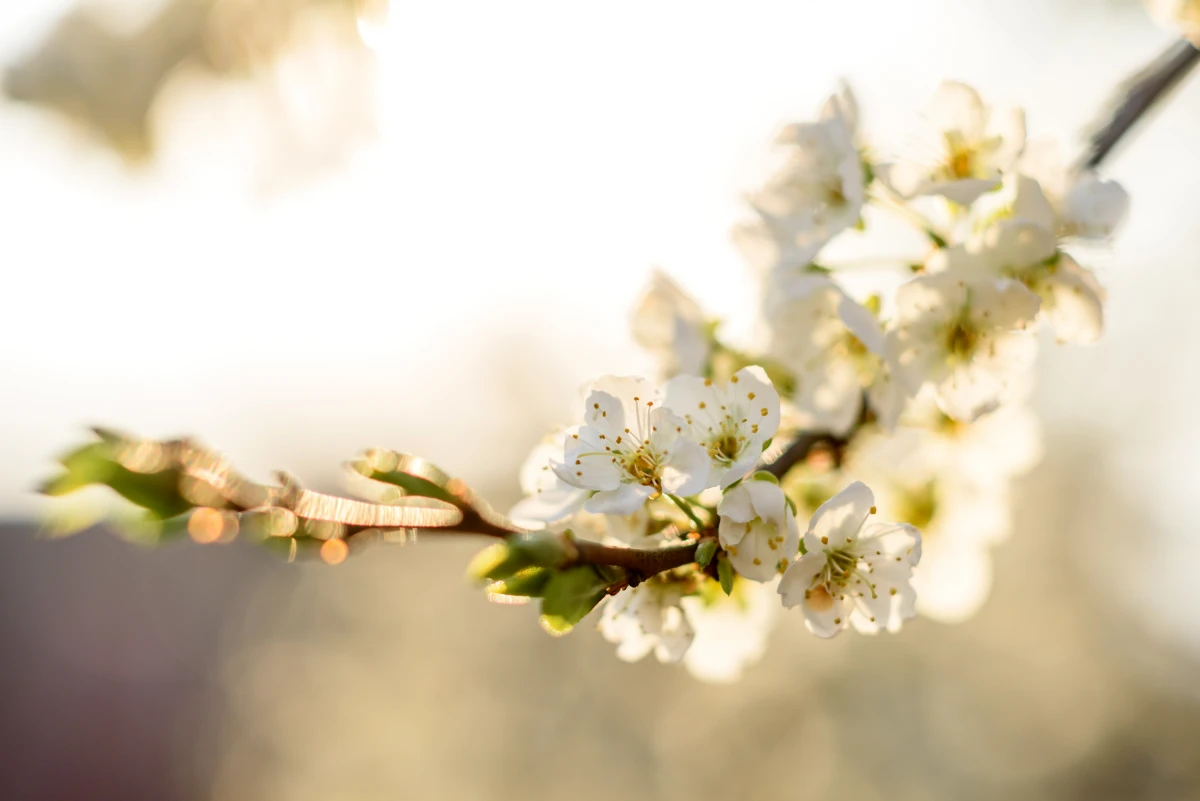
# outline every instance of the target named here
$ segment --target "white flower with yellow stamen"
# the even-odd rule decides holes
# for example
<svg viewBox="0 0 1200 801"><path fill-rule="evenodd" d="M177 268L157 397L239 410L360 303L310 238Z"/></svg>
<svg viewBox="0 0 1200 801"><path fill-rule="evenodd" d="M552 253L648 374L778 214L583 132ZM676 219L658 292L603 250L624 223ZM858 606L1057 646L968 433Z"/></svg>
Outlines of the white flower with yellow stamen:
<svg viewBox="0 0 1200 801"><path fill-rule="evenodd" d="M760 582L768 581L784 571L797 553L799 545L799 532L795 517L780 486L769 480L750 478L731 488L725 493L717 508L719 518L718 535L720 544L727 553L733 568L743 577Z"/></svg>
<svg viewBox="0 0 1200 801"><path fill-rule="evenodd" d="M903 410L909 395L905 386L894 378L892 368L885 356L883 329L871 311L845 294L837 284L822 275L809 273L783 276L772 282L767 298L766 311L770 335L768 353L796 377L794 397L800 427L841 435L847 433L860 417L864 393L880 424L890 431Z"/></svg>
<svg viewBox="0 0 1200 801"><path fill-rule="evenodd" d="M708 452L710 467L706 487L718 485L723 489L752 470L760 457L765 443L775 435L780 422L780 399L765 372L756 365L739 370L727 383L691 376L678 376L667 383L665 389L665 405L685 420L691 435Z"/></svg>
<svg viewBox="0 0 1200 801"><path fill-rule="evenodd" d="M704 448L691 437L686 421L665 407L660 391L643 378L606 376L592 384L585 403L585 424L567 430L562 461L551 462L555 474L569 485L595 492L584 504L585 510L596 513L628 515L637 511L646 500L664 494L688 496L708 488L709 458Z"/></svg>
<svg viewBox="0 0 1200 801"><path fill-rule="evenodd" d="M817 509L804 536L806 553L789 566L777 587L785 607L801 606L807 628L820 637L832 637L851 624L862 633L874 633L882 629L897 631L904 620L914 616L916 595L911 582L913 570L921 558L921 537L917 529L907 524L866 522L876 511L872 491L860 482L855 482Z"/></svg>
<svg viewBox="0 0 1200 801"><path fill-rule="evenodd" d="M1024 329L1035 319L1040 305L1038 297L1017 281L985 275L965 274L957 270L922 276L899 287L896 314L886 345L898 377L915 395L925 384L934 386L939 407L953 419L970 422L994 408L1005 398L1009 380L1027 367L1035 354L1036 342Z"/></svg>
<svg viewBox="0 0 1200 801"><path fill-rule="evenodd" d="M930 140L921 148L926 151L917 161L905 161L880 166L880 178L901 197L910 198L921 195L939 195L962 206L969 206L984 193L1000 186L1001 175L1013 165L1025 143L1024 112L1014 110L997 115L995 119L972 86L947 80L937 90L927 110Z"/></svg>
<svg viewBox="0 0 1200 801"><path fill-rule="evenodd" d="M681 605L683 591L681 584L655 578L619 593L602 602L598 630L607 641L617 644L617 656L625 662L637 662L652 652L660 662L673 664L682 660L694 638L694 631Z"/></svg>

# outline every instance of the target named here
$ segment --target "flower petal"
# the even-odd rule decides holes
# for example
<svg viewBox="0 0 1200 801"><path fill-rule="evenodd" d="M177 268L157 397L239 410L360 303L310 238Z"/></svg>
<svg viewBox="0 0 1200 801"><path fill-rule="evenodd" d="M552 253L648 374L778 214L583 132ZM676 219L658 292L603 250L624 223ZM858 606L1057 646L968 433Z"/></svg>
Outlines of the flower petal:
<svg viewBox="0 0 1200 801"><path fill-rule="evenodd" d="M841 544L847 540L854 542L857 538L860 530L875 504L874 495L866 485L859 481L855 481L836 495L821 505L814 514L804 538L806 550L819 553L825 546L831 543Z"/></svg>

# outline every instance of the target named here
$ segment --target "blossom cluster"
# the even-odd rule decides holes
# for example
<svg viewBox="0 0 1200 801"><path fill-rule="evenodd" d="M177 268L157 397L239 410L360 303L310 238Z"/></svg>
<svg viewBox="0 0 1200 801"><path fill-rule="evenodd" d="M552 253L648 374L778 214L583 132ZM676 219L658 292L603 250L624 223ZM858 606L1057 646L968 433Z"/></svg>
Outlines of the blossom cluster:
<svg viewBox="0 0 1200 801"><path fill-rule="evenodd" d="M719 325L674 281L657 271L633 316L633 337L656 357L662 388L643 378L604 376L587 389L581 422L538 445L521 476L526 497L510 513L520 524L628 547L659 548L714 535L719 545L710 560L635 579L601 604L598 627L624 660L637 660L652 652L663 662L683 662L699 677L728 681L759 656L780 609L799 607L808 631L827 638L851 627L861 632L894 631L917 613L944 621L961 620L977 611L990 589L990 549L1010 533L1010 482L1038 461L1037 424L1025 404L1039 329L1051 330L1059 343L1091 343L1103 332L1104 292L1097 278L1068 251L1109 239L1128 211L1128 196L1118 184L1068 166L1052 140L1027 139L1023 112L990 109L971 86L947 81L934 93L921 133L894 157L882 158L862 137L857 101L845 85L824 103L815 120L785 126L776 137L773 171L747 197L750 216L732 235L762 288L763 337L737 344L722 339ZM850 292L837 256L883 230L888 216L904 225L923 252L886 259L874 276L857 272ZM817 436L819 444L787 471L756 470L798 439Z"/></svg>

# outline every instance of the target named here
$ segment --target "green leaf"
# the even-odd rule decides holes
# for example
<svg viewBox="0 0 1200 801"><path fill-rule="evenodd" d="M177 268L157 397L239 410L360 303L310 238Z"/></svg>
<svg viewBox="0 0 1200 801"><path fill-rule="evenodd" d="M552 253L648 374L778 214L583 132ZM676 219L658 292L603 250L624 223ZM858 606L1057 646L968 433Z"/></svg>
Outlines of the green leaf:
<svg viewBox="0 0 1200 801"><path fill-rule="evenodd" d="M180 493L180 472L175 469L144 473L131 470L116 461L110 445L106 442L97 442L82 447L59 459L66 472L44 483L40 489L42 493L56 497L66 495L91 485L106 485L132 503L150 512L152 516L162 520L182 515L195 506Z"/></svg>
<svg viewBox="0 0 1200 801"><path fill-rule="evenodd" d="M399 471L372 471L367 474L371 479L399 487L406 493L410 495L433 498L457 505L460 501L442 487L426 479Z"/></svg>
<svg viewBox="0 0 1200 801"><path fill-rule="evenodd" d="M581 566L553 574L543 589L543 597L540 622L545 630L554 635L566 634L580 621L605 597L607 589L613 582L614 572L609 570L599 571L591 566Z"/></svg>
<svg viewBox="0 0 1200 801"><path fill-rule="evenodd" d="M763 453L772 445L773 441L773 437L765 440L761 449Z"/></svg>
<svg viewBox="0 0 1200 801"><path fill-rule="evenodd" d="M493 544L477 554L468 565L467 574L469 579L475 581L496 581L505 579L525 569L533 567L555 568L567 561L569 555L567 543L558 535L541 532L530 534L512 536L501 542Z"/></svg>
<svg viewBox="0 0 1200 801"><path fill-rule="evenodd" d="M553 571L545 568L535 567L520 571L507 579L495 582L487 588L488 594L530 597L541 597L544 593L545 588L553 575Z"/></svg>
<svg viewBox="0 0 1200 801"><path fill-rule="evenodd" d="M767 481L778 486L780 482L776 476L768 471L764 470L758 470L752 476L752 480Z"/></svg>
<svg viewBox="0 0 1200 801"><path fill-rule="evenodd" d="M697 548L695 556L696 563L703 567L707 567L716 553L717 549L717 542L714 540L704 540Z"/></svg>
<svg viewBox="0 0 1200 801"><path fill-rule="evenodd" d="M728 560L723 553L718 561L718 576L721 587L726 595L731 595L734 587L734 571Z"/></svg>

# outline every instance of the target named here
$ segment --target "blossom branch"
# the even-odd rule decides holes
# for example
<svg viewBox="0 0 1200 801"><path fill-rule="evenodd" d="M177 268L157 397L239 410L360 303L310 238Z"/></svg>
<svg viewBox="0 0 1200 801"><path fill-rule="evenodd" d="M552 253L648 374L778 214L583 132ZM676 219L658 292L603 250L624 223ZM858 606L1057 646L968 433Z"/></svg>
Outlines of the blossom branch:
<svg viewBox="0 0 1200 801"><path fill-rule="evenodd" d="M629 584L634 586L641 581L654 575L694 563L697 550L704 541L715 541L715 536L705 535L685 544L656 549L644 549L608 546L586 541L573 540L572 544L576 553L566 566L595 565L618 567L627 571Z"/></svg>

